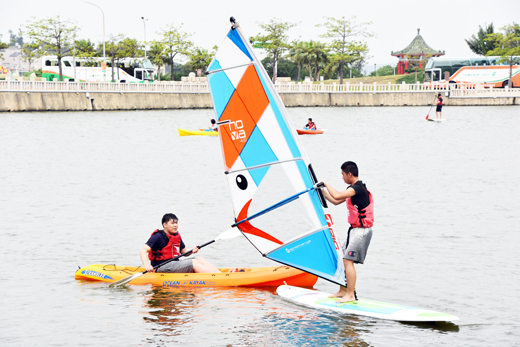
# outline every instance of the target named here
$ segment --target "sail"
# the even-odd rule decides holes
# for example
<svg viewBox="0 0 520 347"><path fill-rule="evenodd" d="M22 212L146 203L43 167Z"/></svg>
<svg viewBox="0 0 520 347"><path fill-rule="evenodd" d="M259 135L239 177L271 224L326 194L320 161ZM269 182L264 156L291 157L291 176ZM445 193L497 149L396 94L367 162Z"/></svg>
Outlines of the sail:
<svg viewBox="0 0 520 347"><path fill-rule="evenodd" d="M346 285L342 251L334 232L333 222L321 191L314 188L317 180L310 162L284 106L262 65L256 57L248 41L237 24L233 23L232 27L217 51L207 71L210 89L216 116L226 175L232 201L236 226L262 255L277 262L297 268L338 284Z"/></svg>

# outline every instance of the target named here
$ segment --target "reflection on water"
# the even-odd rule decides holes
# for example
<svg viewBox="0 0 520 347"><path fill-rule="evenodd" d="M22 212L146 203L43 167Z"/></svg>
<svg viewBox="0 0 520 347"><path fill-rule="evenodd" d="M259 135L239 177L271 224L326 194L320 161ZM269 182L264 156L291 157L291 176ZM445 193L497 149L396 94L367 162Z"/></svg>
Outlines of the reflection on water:
<svg viewBox="0 0 520 347"><path fill-rule="evenodd" d="M284 345L305 346L334 345L367 346L358 332L364 321L358 317L344 317L332 315L326 315L314 310L309 310L286 303L278 298L274 288L268 289L244 288L218 289L186 288L182 290L175 288L154 288L142 294L146 296L147 311L143 318L155 337L148 337L143 341L151 344L166 343L179 343L195 338L201 345L205 341L215 345L237 345L258 346Z"/></svg>

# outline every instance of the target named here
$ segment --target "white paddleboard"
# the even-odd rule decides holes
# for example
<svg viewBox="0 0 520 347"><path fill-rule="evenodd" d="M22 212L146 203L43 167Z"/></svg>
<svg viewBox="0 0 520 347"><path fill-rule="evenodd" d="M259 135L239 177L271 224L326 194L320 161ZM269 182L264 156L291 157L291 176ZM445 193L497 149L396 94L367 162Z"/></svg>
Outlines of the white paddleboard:
<svg viewBox="0 0 520 347"><path fill-rule="evenodd" d="M435 119L429 118L426 120L434 122L442 122L446 120L447 119Z"/></svg>
<svg viewBox="0 0 520 347"><path fill-rule="evenodd" d="M342 313L359 315L377 318L398 321L417 322L454 321L460 319L452 314L438 312L426 309L423 309L364 299L359 299L358 301L345 303L338 303L338 298L328 298L331 294L320 291L285 285L277 288L277 294L282 298L314 308L324 310L331 310Z"/></svg>

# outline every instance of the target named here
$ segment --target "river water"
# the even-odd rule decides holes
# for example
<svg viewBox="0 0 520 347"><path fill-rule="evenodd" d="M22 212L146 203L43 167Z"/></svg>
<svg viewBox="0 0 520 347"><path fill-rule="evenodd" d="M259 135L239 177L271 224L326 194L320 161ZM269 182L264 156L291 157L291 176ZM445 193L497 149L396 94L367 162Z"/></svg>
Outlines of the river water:
<svg viewBox="0 0 520 347"><path fill-rule="evenodd" d="M0 346L38 345L43 346L99 345L122 346L181 344L187 346L313 346L321 345L378 346L462 345L467 346L520 345L519 260L520 190L517 180L520 175L518 123L520 113L517 107L445 107L446 123L425 122L428 107L390 108L294 108L288 110L297 126L303 126L311 116L326 134L301 137L318 177L343 190L339 166L348 159L359 163L360 177L374 194L376 218L374 234L365 264L358 267L357 293L365 298L448 312L460 317L456 324L410 324L322 312L283 301L275 293L275 288L156 288L144 285L112 290L106 284L73 280L76 268L90 264L140 265L138 252L165 212L173 212L180 218L180 229L188 247L211 240L233 223L233 215L217 137L178 137L177 128L195 129L209 124L213 110L35 113L0 113ZM243 237L218 242L201 250L199 254L218 266L276 266L261 256ZM346 208L340 205L330 209L342 241L347 228ZM314 288L329 291L337 289L331 284L320 279Z"/></svg>

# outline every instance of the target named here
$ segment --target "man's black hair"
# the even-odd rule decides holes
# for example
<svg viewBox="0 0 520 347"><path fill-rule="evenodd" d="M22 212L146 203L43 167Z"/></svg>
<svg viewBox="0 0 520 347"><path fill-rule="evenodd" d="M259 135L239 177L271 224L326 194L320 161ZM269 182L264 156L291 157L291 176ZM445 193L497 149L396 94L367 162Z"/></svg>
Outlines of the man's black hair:
<svg viewBox="0 0 520 347"><path fill-rule="evenodd" d="M211 119L211 124L215 124L216 123L215 119Z"/></svg>
<svg viewBox="0 0 520 347"><path fill-rule="evenodd" d="M308 118L309 121L312 121L312 118Z"/></svg>
<svg viewBox="0 0 520 347"><path fill-rule="evenodd" d="M171 220L175 220L178 221L178 219L176 215L172 213L168 213L164 215L162 219L162 224L167 223Z"/></svg>
<svg viewBox="0 0 520 347"><path fill-rule="evenodd" d="M439 97L442 95L439 93L438 96Z"/></svg>
<svg viewBox="0 0 520 347"><path fill-rule="evenodd" d="M344 174L352 173L353 176L358 177L358 169L357 164L351 161L346 161L348 162L343 163L341 167L341 170L346 173Z"/></svg>

